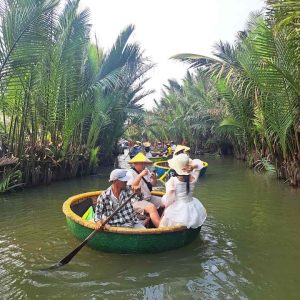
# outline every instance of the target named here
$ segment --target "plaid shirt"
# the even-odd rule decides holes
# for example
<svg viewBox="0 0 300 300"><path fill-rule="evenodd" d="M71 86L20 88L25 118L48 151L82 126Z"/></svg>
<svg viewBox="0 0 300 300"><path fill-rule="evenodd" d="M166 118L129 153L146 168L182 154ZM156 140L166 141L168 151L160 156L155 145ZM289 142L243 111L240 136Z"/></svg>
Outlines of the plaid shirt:
<svg viewBox="0 0 300 300"><path fill-rule="evenodd" d="M106 218L112 214L115 211L113 203L114 201L112 198L112 191L110 187L100 195L97 200L96 209L94 218L95 222ZM135 214L130 200L108 223L109 225L118 227L123 225L128 224L132 225L139 222ZM119 197L118 205L120 205L126 201L130 197L132 193L130 189L126 187L126 190L122 190ZM138 200L138 196L134 196L131 200Z"/></svg>

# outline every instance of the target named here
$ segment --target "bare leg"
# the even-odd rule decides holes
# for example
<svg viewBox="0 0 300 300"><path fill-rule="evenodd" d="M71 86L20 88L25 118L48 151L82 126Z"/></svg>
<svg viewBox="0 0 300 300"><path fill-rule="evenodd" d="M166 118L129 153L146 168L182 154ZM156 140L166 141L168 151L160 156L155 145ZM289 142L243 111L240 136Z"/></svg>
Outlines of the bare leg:
<svg viewBox="0 0 300 300"><path fill-rule="evenodd" d="M150 218L155 227L159 227L160 219L160 217L155 206L152 203L147 206L146 206L144 210L150 215Z"/></svg>

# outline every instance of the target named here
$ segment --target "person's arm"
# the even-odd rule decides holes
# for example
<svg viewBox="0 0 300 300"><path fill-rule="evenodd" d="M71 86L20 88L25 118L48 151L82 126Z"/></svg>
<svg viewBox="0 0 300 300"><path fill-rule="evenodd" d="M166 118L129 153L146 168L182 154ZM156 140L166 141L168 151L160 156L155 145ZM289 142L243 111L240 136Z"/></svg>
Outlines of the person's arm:
<svg viewBox="0 0 300 300"><path fill-rule="evenodd" d="M166 207L170 206L172 203L176 201L176 189L174 181L174 177L171 177L166 183L166 191L165 195L162 198L162 204L166 205L164 206Z"/></svg>
<svg viewBox="0 0 300 300"><path fill-rule="evenodd" d="M153 186L157 186L157 177L156 172L152 172L150 178L150 182L152 185Z"/></svg>
<svg viewBox="0 0 300 300"><path fill-rule="evenodd" d="M148 170L144 169L141 173L137 174L137 175L132 181L131 185L134 191L134 188L139 188L141 180L142 180L143 176L146 176L148 174Z"/></svg>
<svg viewBox="0 0 300 300"><path fill-rule="evenodd" d="M198 177L199 177L200 171L204 166L203 162L199 159L195 159L185 168L182 169L185 171L190 172L190 175L195 179L192 181L197 181Z"/></svg>
<svg viewBox="0 0 300 300"><path fill-rule="evenodd" d="M98 197L95 210L94 221L97 222L101 220L102 220L103 211L104 209L103 201L103 197L102 195L104 194L102 194Z"/></svg>

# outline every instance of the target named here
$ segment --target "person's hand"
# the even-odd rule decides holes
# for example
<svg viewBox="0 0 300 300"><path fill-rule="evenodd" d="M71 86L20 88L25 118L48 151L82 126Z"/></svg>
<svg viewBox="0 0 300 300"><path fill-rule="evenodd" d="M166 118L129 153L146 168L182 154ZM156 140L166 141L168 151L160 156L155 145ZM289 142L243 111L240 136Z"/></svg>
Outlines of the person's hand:
<svg viewBox="0 0 300 300"><path fill-rule="evenodd" d="M156 179L157 177L156 172L151 172L151 174L150 178L152 179Z"/></svg>
<svg viewBox="0 0 300 300"><path fill-rule="evenodd" d="M194 167L193 165L188 165L183 168L181 169L184 171L185 171L189 173L193 171Z"/></svg>
<svg viewBox="0 0 300 300"><path fill-rule="evenodd" d="M138 196L141 192L141 190L140 186L133 186L131 187L133 191L133 192L137 194Z"/></svg>
<svg viewBox="0 0 300 300"><path fill-rule="evenodd" d="M144 169L140 174L143 178L145 176L148 175L148 170Z"/></svg>
<svg viewBox="0 0 300 300"><path fill-rule="evenodd" d="M95 225L95 230L99 231L102 227L102 223L104 222L100 221L97 221ZM110 225L109 224L105 224L104 227L104 229L108 230L110 227Z"/></svg>
<svg viewBox="0 0 300 300"><path fill-rule="evenodd" d="M97 221L95 225L95 230L99 231L102 226L102 221Z"/></svg>

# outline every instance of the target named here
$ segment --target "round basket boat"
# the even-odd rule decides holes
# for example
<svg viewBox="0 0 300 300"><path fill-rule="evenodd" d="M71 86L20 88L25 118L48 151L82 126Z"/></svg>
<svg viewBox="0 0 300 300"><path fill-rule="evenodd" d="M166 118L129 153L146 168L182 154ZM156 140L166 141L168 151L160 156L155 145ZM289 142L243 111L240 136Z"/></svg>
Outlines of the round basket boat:
<svg viewBox="0 0 300 300"><path fill-rule="evenodd" d="M168 160L170 158L166 156L158 156L156 157L152 157L148 159L151 160L152 163L154 163Z"/></svg>
<svg viewBox="0 0 300 300"><path fill-rule="evenodd" d="M168 162L169 161L164 160L166 161L162 161L154 163L155 170L158 176L159 177L163 176L166 172L173 172L175 171L170 168L169 169Z"/></svg>
<svg viewBox="0 0 300 300"><path fill-rule="evenodd" d="M89 247L106 252L125 253L153 253L165 251L181 247L193 241L199 234L201 227L194 229L188 229L184 226L172 226L174 227L155 228L137 229L117 227L110 227L109 230L99 231L88 243ZM83 214L96 200L101 191L95 191L73 196L66 200L63 205L63 211L66 216L67 224L69 228L76 238L83 240L95 229L95 225L93 222L82 219ZM162 196L164 193L155 191L151 194L158 196Z"/></svg>

